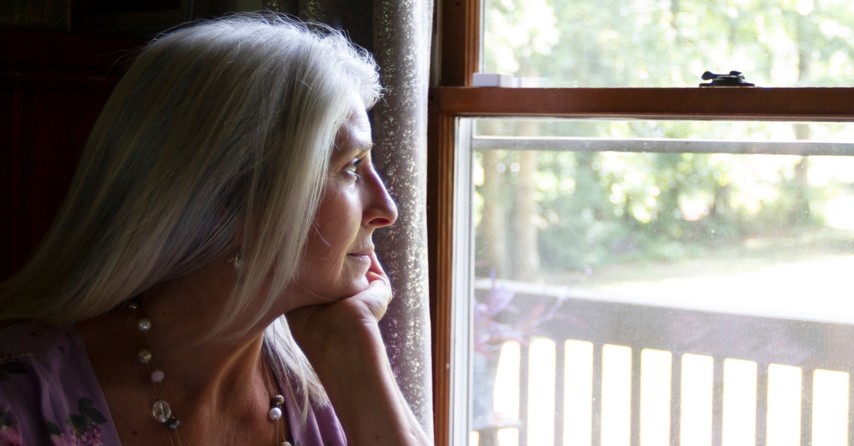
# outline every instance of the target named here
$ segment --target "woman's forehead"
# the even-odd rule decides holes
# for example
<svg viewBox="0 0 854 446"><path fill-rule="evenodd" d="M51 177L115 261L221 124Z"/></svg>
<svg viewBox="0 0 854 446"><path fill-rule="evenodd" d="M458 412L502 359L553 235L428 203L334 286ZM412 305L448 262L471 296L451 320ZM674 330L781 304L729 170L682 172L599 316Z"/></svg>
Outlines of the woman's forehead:
<svg viewBox="0 0 854 446"><path fill-rule="evenodd" d="M349 151L356 150L370 150L373 145L371 127L367 112L361 108L356 109L340 127L336 136L336 150L345 150Z"/></svg>

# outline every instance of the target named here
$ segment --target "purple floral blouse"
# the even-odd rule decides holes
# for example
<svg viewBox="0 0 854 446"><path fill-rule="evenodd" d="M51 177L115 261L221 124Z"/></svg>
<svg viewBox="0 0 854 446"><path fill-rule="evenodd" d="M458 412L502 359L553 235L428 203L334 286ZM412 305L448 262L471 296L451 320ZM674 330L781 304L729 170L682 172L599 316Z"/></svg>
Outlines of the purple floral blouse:
<svg viewBox="0 0 854 446"><path fill-rule="evenodd" d="M64 329L37 323L26 323L0 329L0 446L39 445L79 445L83 446L120 445L120 441L111 418L106 401L90 363L82 340L74 329ZM305 423L301 422L299 413L293 400L285 403L294 446L332 446L347 445L343 431L332 408L313 408Z"/></svg>

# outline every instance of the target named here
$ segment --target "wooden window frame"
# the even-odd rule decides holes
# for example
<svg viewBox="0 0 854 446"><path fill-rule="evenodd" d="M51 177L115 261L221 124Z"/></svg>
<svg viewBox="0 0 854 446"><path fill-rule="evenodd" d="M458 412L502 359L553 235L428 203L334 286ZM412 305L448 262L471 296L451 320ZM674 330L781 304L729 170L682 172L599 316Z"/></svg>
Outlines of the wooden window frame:
<svg viewBox="0 0 854 446"><path fill-rule="evenodd" d="M660 119L686 119L854 121L854 88L733 88L570 88L566 89L504 88L472 88L471 81L478 64L480 21L480 0L436 0L437 36L439 85L429 91L428 146L428 223L431 301L435 445L449 446L451 422L452 298L454 197L455 135L457 118L484 116L585 117Z"/></svg>

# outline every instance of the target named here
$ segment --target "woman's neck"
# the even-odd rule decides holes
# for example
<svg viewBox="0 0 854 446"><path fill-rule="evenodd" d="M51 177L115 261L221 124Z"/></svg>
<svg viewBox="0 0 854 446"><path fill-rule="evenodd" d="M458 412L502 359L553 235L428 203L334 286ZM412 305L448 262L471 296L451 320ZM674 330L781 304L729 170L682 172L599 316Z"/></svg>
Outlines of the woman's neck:
<svg viewBox="0 0 854 446"><path fill-rule="evenodd" d="M213 427L260 426L267 424L265 402L269 401L271 384L264 368L269 366L262 360L263 330L276 316L272 315L254 326L242 338L225 340L200 342L218 322L218 311L229 297L236 278L232 268L227 262L216 262L182 278L161 286L139 299L139 308L134 311L121 308L107 315L77 324L77 329L83 339L98 379L104 389L114 418L130 418L116 421L117 425L128 423L128 429L137 430L136 417L142 426L150 426L150 402L155 398L149 376L150 369L136 360L138 351L144 347L149 349L157 369L164 371L161 386L175 415L182 421L181 432L198 432L207 435ZM150 320L151 326L142 337L136 324L142 316ZM227 436L242 435L231 431Z"/></svg>

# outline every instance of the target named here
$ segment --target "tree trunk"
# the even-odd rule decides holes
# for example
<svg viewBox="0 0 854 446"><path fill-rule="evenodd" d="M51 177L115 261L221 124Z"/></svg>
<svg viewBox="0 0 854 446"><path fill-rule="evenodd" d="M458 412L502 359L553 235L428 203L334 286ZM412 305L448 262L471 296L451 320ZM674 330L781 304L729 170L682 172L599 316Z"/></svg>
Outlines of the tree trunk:
<svg viewBox="0 0 854 446"><path fill-rule="evenodd" d="M515 267L514 276L518 279L529 280L539 275L540 267L540 260L538 242L537 212L538 208L535 195L536 191L535 177L537 169L537 154L533 151L520 151L519 156L519 165L513 218L514 222L515 247L514 251ZM533 136L538 134L537 123L525 123L520 133L524 135Z"/></svg>
<svg viewBox="0 0 854 446"><path fill-rule="evenodd" d="M503 183L505 174L499 172L500 157L497 151L489 150L483 153L484 182L482 188L483 205L481 220L479 224L480 242L482 246L478 248L479 258L477 264L479 269L484 268L494 273L497 278L507 278L509 260L506 237L507 230L506 223L506 211L502 200L502 196L507 187Z"/></svg>

